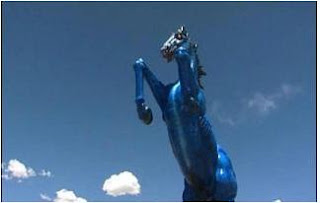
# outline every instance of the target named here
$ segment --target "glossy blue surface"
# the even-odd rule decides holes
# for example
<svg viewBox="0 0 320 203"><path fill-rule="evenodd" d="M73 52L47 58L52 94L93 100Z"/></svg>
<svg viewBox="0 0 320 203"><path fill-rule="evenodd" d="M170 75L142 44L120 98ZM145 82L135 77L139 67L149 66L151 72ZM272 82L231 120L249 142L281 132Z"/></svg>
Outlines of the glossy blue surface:
<svg viewBox="0 0 320 203"><path fill-rule="evenodd" d="M175 83L166 85L162 84L152 73L142 59L138 59L134 65L136 80L136 99L137 109L139 117L144 123L149 124L152 122L152 113L145 103L143 92L143 78L147 81L155 98L163 113L163 119L167 126L169 137L173 152L179 164L181 170L185 178L185 189L183 193L183 201L234 201L237 193L237 188L236 177L232 167L231 161L226 153L216 142L213 130L206 117L206 109L204 93L199 85L198 78L198 69L200 65L195 44L191 43L186 35L185 39L179 40L172 36L169 39L165 44L165 50L171 50L166 52L168 61L173 60L169 57L174 57L178 65L179 78ZM175 46L173 50L172 46Z"/></svg>

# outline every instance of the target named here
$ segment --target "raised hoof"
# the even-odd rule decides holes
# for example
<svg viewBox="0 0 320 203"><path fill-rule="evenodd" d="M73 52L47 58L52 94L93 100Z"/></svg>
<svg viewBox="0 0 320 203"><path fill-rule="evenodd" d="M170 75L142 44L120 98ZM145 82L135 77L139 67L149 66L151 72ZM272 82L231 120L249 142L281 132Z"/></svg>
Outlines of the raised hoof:
<svg viewBox="0 0 320 203"><path fill-rule="evenodd" d="M141 120L147 125L151 124L151 123L153 119L152 111L151 110L146 104L142 103L142 104L137 106L137 109L138 115L140 119Z"/></svg>

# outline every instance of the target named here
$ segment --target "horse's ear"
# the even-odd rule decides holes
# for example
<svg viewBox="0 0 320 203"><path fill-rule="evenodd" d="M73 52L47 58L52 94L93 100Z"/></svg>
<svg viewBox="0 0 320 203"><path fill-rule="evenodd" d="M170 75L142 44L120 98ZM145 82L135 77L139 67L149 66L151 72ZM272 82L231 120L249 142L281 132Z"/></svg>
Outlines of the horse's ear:
<svg viewBox="0 0 320 203"><path fill-rule="evenodd" d="M179 32L185 36L188 37L189 35L185 26L183 24L178 31Z"/></svg>

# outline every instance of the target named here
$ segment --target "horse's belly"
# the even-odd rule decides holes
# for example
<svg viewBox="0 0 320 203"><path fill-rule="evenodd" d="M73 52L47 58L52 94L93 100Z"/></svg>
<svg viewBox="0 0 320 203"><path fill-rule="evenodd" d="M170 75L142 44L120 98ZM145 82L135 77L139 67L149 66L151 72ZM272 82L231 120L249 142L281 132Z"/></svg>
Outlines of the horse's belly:
<svg viewBox="0 0 320 203"><path fill-rule="evenodd" d="M176 119L171 120L171 126L169 123L168 127L170 140L174 154L186 179L195 184L205 185L211 182L215 175L215 165L217 157L216 150L213 142L204 135L199 126L198 119L192 118L181 117L180 119L176 118Z"/></svg>

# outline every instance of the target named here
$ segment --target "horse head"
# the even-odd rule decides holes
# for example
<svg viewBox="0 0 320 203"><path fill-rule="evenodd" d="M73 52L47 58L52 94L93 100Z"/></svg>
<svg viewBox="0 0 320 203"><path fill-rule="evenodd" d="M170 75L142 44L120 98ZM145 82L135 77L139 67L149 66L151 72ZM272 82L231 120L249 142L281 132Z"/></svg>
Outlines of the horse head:
<svg viewBox="0 0 320 203"><path fill-rule="evenodd" d="M161 48L161 53L164 58L169 62L171 62L172 61L174 57L174 53L177 48L178 48L184 43L188 41L189 37L185 27L183 26L181 26L177 31L176 33L172 33L171 35Z"/></svg>
<svg viewBox="0 0 320 203"><path fill-rule="evenodd" d="M203 89L203 86L201 82L201 77L205 75L206 75L206 73L202 65L200 65L199 59L197 53L197 48L198 48L197 44L190 42L189 37L189 35L184 26L181 26L176 32L171 34L171 35L161 48L161 53L163 57L168 61L166 62L171 62L174 58L174 54L177 49L182 46L186 48L190 51L191 51L195 58L196 65L194 74L196 75L198 82L199 86Z"/></svg>

